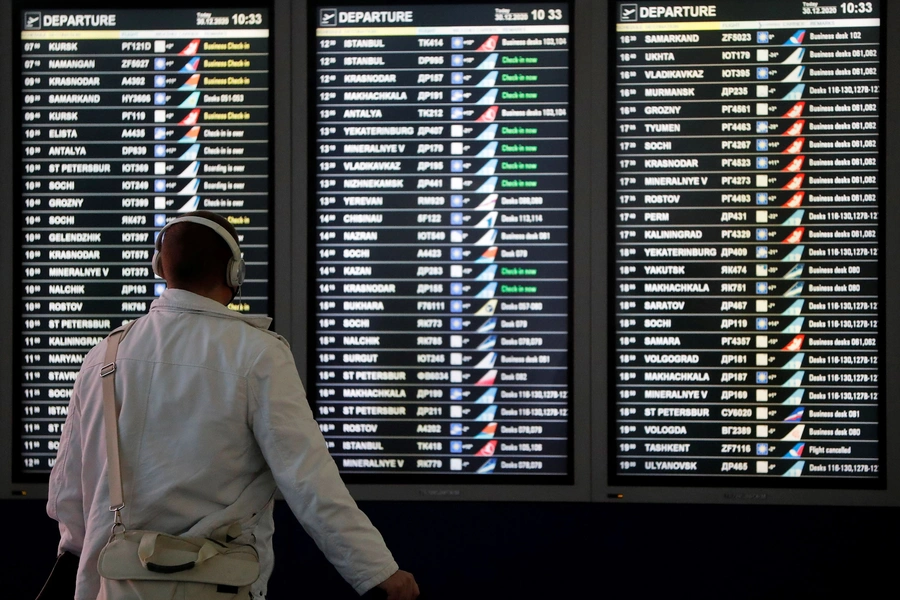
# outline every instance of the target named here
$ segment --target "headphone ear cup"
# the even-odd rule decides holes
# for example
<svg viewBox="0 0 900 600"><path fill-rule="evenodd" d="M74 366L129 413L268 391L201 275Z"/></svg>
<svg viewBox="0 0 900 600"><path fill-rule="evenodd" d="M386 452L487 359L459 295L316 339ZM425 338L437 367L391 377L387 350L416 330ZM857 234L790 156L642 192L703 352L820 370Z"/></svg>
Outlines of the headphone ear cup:
<svg viewBox="0 0 900 600"><path fill-rule="evenodd" d="M152 261L152 269L154 274L159 277L163 277L161 270L161 262L160 253L157 249L153 254Z"/></svg>
<svg viewBox="0 0 900 600"><path fill-rule="evenodd" d="M237 260L233 259L229 260L227 267L226 281L229 287L236 288L240 287L243 283L245 278L245 263L243 259Z"/></svg>

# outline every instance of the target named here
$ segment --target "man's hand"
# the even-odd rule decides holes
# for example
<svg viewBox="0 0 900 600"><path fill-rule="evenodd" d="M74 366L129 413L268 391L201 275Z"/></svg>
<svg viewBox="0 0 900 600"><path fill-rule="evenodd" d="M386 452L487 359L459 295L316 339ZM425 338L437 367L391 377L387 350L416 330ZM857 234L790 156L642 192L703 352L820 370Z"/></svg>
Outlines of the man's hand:
<svg viewBox="0 0 900 600"><path fill-rule="evenodd" d="M385 592L387 600L415 600L419 595L419 588L412 574L403 570L399 570L377 586Z"/></svg>

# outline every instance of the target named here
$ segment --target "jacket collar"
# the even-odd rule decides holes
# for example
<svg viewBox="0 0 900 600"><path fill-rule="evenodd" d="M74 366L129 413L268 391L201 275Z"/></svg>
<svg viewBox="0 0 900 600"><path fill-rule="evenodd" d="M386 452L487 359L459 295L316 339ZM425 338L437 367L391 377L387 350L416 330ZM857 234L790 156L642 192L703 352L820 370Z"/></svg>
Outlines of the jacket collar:
<svg viewBox="0 0 900 600"><path fill-rule="evenodd" d="M212 299L181 289L166 289L161 296L152 302L150 311L159 310L170 310L200 313L211 313L221 317L241 320L258 329L268 330L272 322L271 318L264 316L253 316L243 315L231 310Z"/></svg>

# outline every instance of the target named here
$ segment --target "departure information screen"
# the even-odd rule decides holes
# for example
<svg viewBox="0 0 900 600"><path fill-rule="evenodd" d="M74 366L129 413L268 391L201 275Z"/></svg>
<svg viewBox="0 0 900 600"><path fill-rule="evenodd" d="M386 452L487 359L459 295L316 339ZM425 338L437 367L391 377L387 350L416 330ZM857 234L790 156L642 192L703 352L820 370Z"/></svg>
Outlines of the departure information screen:
<svg viewBox="0 0 900 600"><path fill-rule="evenodd" d="M439 4L315 7L313 124L315 139L311 241L314 312L312 316L312 393L319 422L340 470L351 478L367 475L484 477L510 481L511 476L536 475L548 482L570 476L571 385L570 152L570 16L568 4Z"/></svg>
<svg viewBox="0 0 900 600"><path fill-rule="evenodd" d="M779 0L744 2L615 2L611 94L615 98L612 260L616 275L610 294L613 298L615 372L611 471L615 482L738 485L878 488L884 485L884 385L883 138L884 72L880 3Z"/></svg>
<svg viewBox="0 0 900 600"><path fill-rule="evenodd" d="M14 470L23 479L45 476L53 465L73 383L85 354L112 329L145 313L153 299L164 291L166 282L155 277L150 265L157 231L181 213L204 209L220 213L236 226L247 263L247 282L232 309L249 313L269 312L269 136L269 15L263 8L240 10L21 10L16 91L21 117L19 159L19 318L20 361Z"/></svg>

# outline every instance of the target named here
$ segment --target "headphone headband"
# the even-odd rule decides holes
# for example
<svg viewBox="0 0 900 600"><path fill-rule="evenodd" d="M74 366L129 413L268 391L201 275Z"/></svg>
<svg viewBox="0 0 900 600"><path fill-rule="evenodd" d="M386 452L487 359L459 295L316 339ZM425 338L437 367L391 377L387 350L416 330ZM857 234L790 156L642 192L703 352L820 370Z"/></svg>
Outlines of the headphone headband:
<svg viewBox="0 0 900 600"><path fill-rule="evenodd" d="M245 264L238 243L227 229L209 218L195 215L185 215L175 219L165 225L158 234L155 241L155 251L152 263L154 273L158 275L160 270L159 264L160 260L159 254L162 249L163 238L167 229L175 224L189 222L194 223L208 227L217 233L226 243L231 251L232 255L227 267L226 280L229 286L236 289L242 285L245 275Z"/></svg>
<svg viewBox="0 0 900 600"><path fill-rule="evenodd" d="M241 260L241 254L239 246L231 234L223 227L214 221L207 218L191 215L176 218L165 225L160 231L156 241L156 250L161 250L162 239L166 230L170 227L178 223L189 222L200 224L208 227L214 230L228 245L232 253L232 256L235 261Z"/></svg>

